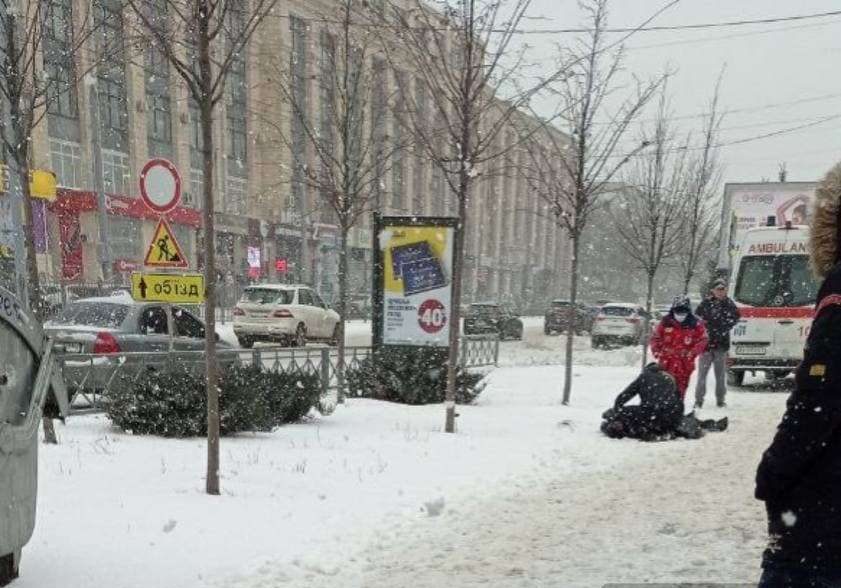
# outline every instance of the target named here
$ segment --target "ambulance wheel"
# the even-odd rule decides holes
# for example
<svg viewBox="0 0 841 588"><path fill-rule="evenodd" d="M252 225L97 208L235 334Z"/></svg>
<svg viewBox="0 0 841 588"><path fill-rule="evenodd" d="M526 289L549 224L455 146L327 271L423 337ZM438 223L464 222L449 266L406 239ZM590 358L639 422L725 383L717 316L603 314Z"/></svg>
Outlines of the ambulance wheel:
<svg viewBox="0 0 841 588"><path fill-rule="evenodd" d="M19 573L19 556L15 556L15 554L8 554L0 558L0 586L6 586L18 577Z"/></svg>
<svg viewBox="0 0 841 588"><path fill-rule="evenodd" d="M744 382L745 375L745 371L728 370L727 375L727 381L728 385L737 386L742 386Z"/></svg>
<svg viewBox="0 0 841 588"><path fill-rule="evenodd" d="M790 370L771 370L766 372L766 378L774 380L779 380L784 378L790 374Z"/></svg>

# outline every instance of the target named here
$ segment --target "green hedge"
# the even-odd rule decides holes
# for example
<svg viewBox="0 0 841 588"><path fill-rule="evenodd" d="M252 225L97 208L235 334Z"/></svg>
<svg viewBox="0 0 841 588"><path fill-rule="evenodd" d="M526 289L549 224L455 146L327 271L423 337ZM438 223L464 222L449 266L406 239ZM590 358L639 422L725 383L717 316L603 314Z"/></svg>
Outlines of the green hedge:
<svg viewBox="0 0 841 588"><path fill-rule="evenodd" d="M203 374L182 363L173 363L164 370L143 372L135 381L127 381L110 392L106 409L107 416L118 427L128 432L173 437L204 436L207 431L207 404ZM235 363L225 368L220 378L220 425L222 434L227 435L245 431L270 431L285 423L295 422L307 415L312 408L320 408L321 384L317 375L305 373L287 374L266 370L253 366Z"/></svg>
<svg viewBox="0 0 841 588"><path fill-rule="evenodd" d="M384 348L362 362L355 368L347 370L346 378L348 391L351 396L365 397L414 405L418 405L445 402L446 382L446 349L412 348ZM484 388L483 375L469 372L458 367L456 379L456 402L460 404L472 404Z"/></svg>

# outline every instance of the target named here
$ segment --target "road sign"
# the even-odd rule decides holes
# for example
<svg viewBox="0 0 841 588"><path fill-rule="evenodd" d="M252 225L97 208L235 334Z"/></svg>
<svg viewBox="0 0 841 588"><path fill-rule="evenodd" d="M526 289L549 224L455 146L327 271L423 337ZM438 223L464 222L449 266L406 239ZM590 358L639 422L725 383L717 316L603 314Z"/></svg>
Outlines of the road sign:
<svg viewBox="0 0 841 588"><path fill-rule="evenodd" d="M165 219L161 218L157 226L151 242L147 250L147 254L144 260L144 265L151 267L164 268L184 268L188 267L188 262L171 228Z"/></svg>
<svg viewBox="0 0 841 588"><path fill-rule="evenodd" d="M134 300L139 301L161 302L187 304L198 304L204 302L204 278L202 274L170 274L133 272L131 278L131 295Z"/></svg>
<svg viewBox="0 0 841 588"><path fill-rule="evenodd" d="M146 205L155 212L162 214L169 212L177 206L181 197L181 178L174 164L165 159L157 158L149 160L140 172L140 186L141 196Z"/></svg>

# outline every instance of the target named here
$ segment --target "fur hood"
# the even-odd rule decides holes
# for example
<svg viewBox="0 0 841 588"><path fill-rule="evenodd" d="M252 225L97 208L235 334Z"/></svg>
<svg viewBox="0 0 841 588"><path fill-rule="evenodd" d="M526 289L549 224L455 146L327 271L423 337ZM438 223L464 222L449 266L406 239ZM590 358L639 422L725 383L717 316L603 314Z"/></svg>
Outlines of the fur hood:
<svg viewBox="0 0 841 588"><path fill-rule="evenodd" d="M838 260L839 242L838 214L841 203L841 163L834 166L826 175L817 187L812 221L810 231L810 254L812 269L819 278L825 277L835 265Z"/></svg>

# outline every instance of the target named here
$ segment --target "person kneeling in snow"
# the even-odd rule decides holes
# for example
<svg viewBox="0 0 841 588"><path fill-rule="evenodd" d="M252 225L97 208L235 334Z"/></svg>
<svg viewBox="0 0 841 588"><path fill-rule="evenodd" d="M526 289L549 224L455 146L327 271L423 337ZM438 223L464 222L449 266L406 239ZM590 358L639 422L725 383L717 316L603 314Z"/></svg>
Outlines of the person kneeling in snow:
<svg viewBox="0 0 841 588"><path fill-rule="evenodd" d="M626 437L647 440L670 439L675 437L698 438L702 437L705 431L723 431L727 429L728 421L726 417L718 421L710 420L700 421L694 417L694 413L684 416L684 406L674 378L656 363L649 363L643 371L615 400L614 407L603 414L602 432L609 437L616 438ZM640 405L626 406L637 394L640 398Z"/></svg>
<svg viewBox="0 0 841 588"><path fill-rule="evenodd" d="M691 375L695 368L695 361L706 349L708 338L704 323L692 313L690 300L685 297L676 297L670 311L657 326L651 341L651 349L660 366L675 378L681 400L684 398Z"/></svg>
<svg viewBox="0 0 841 588"><path fill-rule="evenodd" d="M674 378L656 363L649 363L643 371L616 399L613 408L605 413L601 429L607 436L617 438L628 437L649 440L664 436L673 436L681 422L683 414L683 403L678 393ZM627 406L625 405L638 394L640 398L640 405Z"/></svg>

